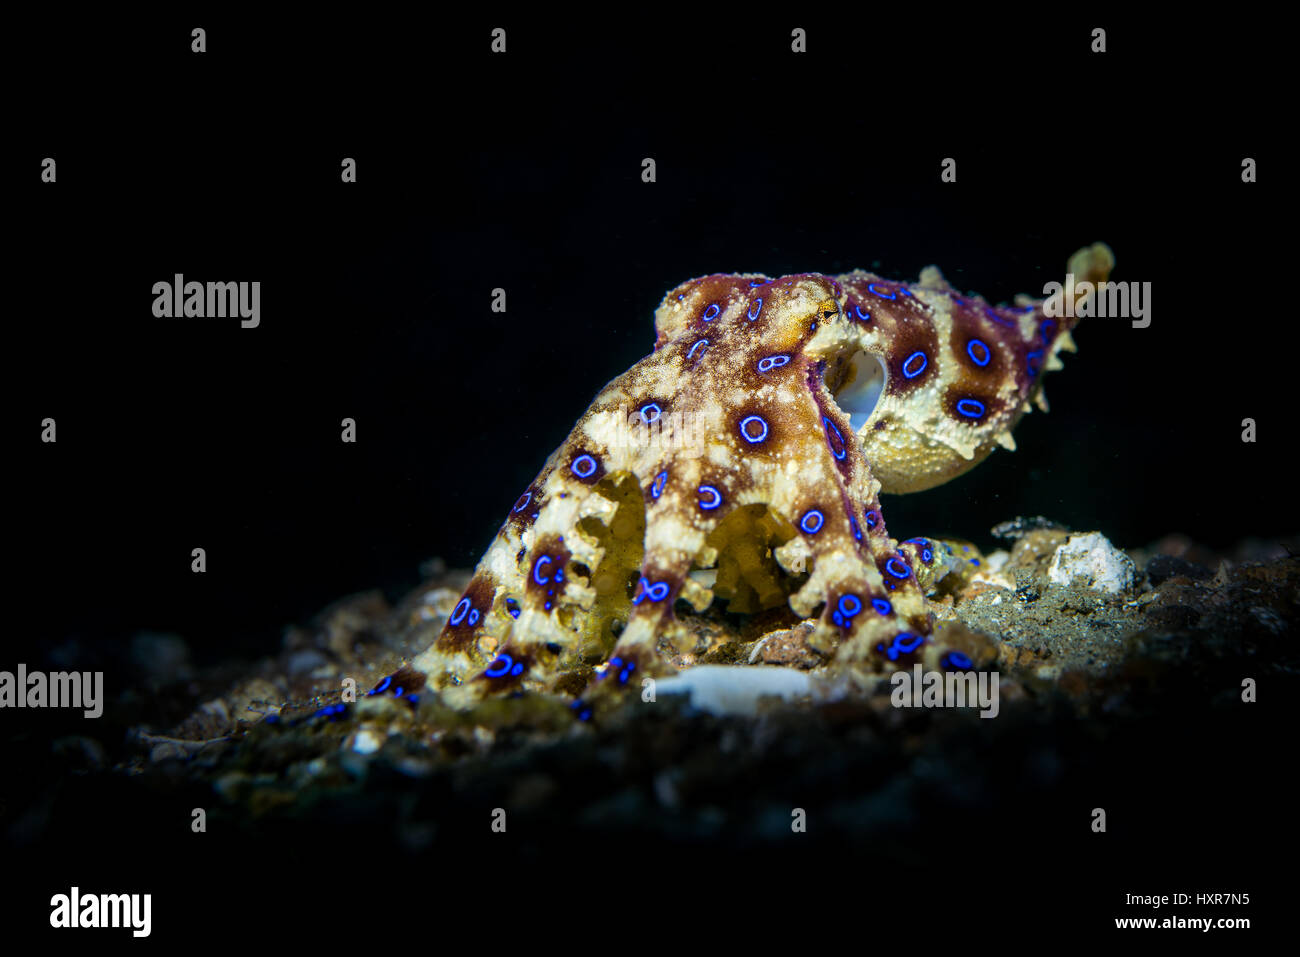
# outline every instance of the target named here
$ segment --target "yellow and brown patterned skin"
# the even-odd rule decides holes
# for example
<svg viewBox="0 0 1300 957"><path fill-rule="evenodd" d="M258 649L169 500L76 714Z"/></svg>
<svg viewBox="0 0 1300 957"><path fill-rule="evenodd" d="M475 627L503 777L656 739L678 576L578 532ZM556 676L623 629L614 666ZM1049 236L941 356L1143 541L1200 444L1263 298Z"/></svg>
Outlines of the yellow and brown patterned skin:
<svg viewBox="0 0 1300 957"><path fill-rule="evenodd" d="M679 600L701 613L720 597L731 611L754 612L785 603L800 617L818 616L809 643L839 666L888 671L917 662L970 663L932 646L932 620L924 592L951 560L952 549L922 538L896 543L881 516L879 494L928 489L967 471L999 445L1014 450L1011 430L1035 400L1043 409L1042 375L1061 367L1058 352L1074 349L1069 330L1078 320L1045 316L1042 301L1022 296L1009 308L957 292L932 266L910 285L861 271L835 277L812 273L771 279L760 275L708 275L669 291L656 312L655 351L605 387L511 510L438 638L411 663L451 705L467 706L485 695L530 690L576 692L592 673L611 687L670 670L664 651L686 636L676 605ZM1114 263L1108 248L1100 244L1077 252L1068 267L1078 276L1101 281Z"/></svg>

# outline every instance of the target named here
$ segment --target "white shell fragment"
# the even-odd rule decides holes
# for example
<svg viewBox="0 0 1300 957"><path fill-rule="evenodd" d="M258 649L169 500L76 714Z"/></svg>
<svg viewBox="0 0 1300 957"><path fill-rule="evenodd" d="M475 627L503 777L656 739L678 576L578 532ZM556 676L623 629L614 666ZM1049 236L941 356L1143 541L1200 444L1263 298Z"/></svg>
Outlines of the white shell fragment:
<svg viewBox="0 0 1300 957"><path fill-rule="evenodd" d="M1097 531L1081 535L1073 535L1057 549L1048 572L1049 582L1061 585L1078 585L1113 595L1121 594L1133 586L1135 578L1135 566L1131 559Z"/></svg>
<svg viewBox="0 0 1300 957"><path fill-rule="evenodd" d="M812 694L812 683L809 674L794 668L700 665L674 676L658 680L656 690L657 694L688 694L693 707L719 715L736 715L751 716L756 714L760 698L778 697L786 701Z"/></svg>

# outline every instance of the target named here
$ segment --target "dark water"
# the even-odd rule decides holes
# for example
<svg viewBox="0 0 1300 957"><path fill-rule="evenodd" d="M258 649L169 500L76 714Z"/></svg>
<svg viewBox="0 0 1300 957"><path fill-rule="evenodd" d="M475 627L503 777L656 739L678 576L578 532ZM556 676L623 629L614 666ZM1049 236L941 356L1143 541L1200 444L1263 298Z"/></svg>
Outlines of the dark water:
<svg viewBox="0 0 1300 957"><path fill-rule="evenodd" d="M944 488L883 503L894 535L955 534L989 547L994 523L1037 513L1132 547L1178 531L1212 547L1296 532L1291 476L1290 357L1296 343L1280 220L1282 167L1273 132L1280 103L1264 27L1131 22L1108 17L1110 53L1088 53L1088 17L974 14L960 23L918 10L849 16L671 20L652 6L591 18L507 19L509 55L487 55L489 16L336 23L317 15L292 24L208 18L210 53L188 53L189 19L45 25L22 36L43 76L15 107L10 228L22 245L12 261L9 375L11 599L32 623L13 634L13 649L35 661L61 645L104 650L144 628L183 634L202 663L273 650L284 628L352 590L411 587L425 558L472 566L513 502L600 387L650 350L653 311L666 289L709 271L833 272L862 267L904 279L935 262L955 285L997 301L1040 290L1076 248L1101 239L1117 253L1116 280L1152 282L1152 325L1143 330L1117 319L1086 321L1074 334L1080 351L1046 381L1051 415L1031 414L1016 431L1018 446ZM150 286L177 273L199 280L261 280L262 325L153 319ZM59 159L57 188L35 182L40 156ZM788 53L792 25L809 29L810 53ZM340 157L359 161L357 186L338 184ZM57 447L35 441L43 417L58 419ZM359 444L337 441L342 417L358 420ZM208 574L190 574L190 549L207 548ZM1241 183L1242 157L1258 159L1259 183ZM958 159L958 183L940 183L939 163ZM488 310L494 287L508 290L507 314ZM640 160L655 157L659 181L640 182ZM1258 420L1258 443L1241 442L1243 418Z"/></svg>
<svg viewBox="0 0 1300 957"><path fill-rule="evenodd" d="M56 87L23 109L23 124L67 156L57 192L24 186L21 305L31 317L14 328L22 413L59 420L59 446L18 445L25 592L61 612L46 630L162 628L254 652L281 627L351 589L414 583L418 562L434 555L471 567L517 496L598 390L650 350L653 311L666 288L705 271L836 271L862 266L905 279L936 262L956 285L1000 301L1058 276L1074 248L1102 239L1117 252L1115 279L1152 282L1152 325L1140 330L1117 318L1084 322L1065 370L1047 377L1051 415L1031 414L1016 431L1018 445L944 488L885 502L895 534L954 534L990 545L989 527L1020 514L1042 514L1133 547L1177 531L1213 546L1296 531L1289 499L1286 356L1296 340L1279 274L1277 177L1262 158L1259 184L1240 183L1241 156L1268 156L1272 92L1230 97L1166 28L1118 24L1100 66L1068 17L943 29L894 22L860 31L809 21L816 43L805 64L759 21L692 28L545 23L518 30L503 61L463 49L455 31L489 28L453 20L422 41L361 29L344 41L322 25L224 33L207 59L161 54L175 23L127 35L110 82ZM154 320L150 286L179 272L198 279L262 278L265 317L260 327ZM338 157L355 154L361 167L355 190L337 184ZM64 56L98 63L94 36L76 36ZM212 559L201 582L189 573L188 553L201 542ZM342 417L358 420L358 445L337 441ZM944 156L959 159L957 184L938 181ZM657 159L658 183L640 183L640 159ZM1259 442L1240 442L1242 418L1259 421ZM507 314L488 310L494 287L508 290Z"/></svg>

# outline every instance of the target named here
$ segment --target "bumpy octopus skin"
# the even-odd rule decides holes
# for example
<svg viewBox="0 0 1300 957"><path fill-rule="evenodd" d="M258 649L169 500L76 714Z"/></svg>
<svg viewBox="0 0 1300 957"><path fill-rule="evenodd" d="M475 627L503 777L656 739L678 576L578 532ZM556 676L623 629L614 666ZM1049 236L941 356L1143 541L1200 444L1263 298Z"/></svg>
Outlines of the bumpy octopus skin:
<svg viewBox="0 0 1300 957"><path fill-rule="evenodd" d="M719 597L731 611L761 611L786 603L800 619L818 616L806 641L834 665L880 672L921 662L968 668L969 657L932 646L933 622L924 591L958 561L950 548L926 539L893 540L881 515L879 495L928 489L967 471L999 445L1014 450L1011 430L1035 400L1044 410L1043 373L1061 368L1058 352L1072 349L1072 318L1048 318L1041 302L1021 295L1010 308L959 293L931 266L911 285L859 271L843 275L708 275L669 291L657 311L655 351L606 386L513 507L436 640L410 664L452 705L466 706L488 694L533 690L580 694L587 682L617 674L606 686L672 670L667 654L689 638L680 615L703 612ZM1104 280L1114 260L1099 243L1074 255L1069 267L1077 276Z"/></svg>

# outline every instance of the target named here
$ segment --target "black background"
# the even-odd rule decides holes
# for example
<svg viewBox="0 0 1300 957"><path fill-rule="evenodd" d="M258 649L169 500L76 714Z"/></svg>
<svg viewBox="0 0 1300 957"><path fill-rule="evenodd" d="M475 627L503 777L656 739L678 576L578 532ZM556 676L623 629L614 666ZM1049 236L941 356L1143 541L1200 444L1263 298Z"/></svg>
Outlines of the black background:
<svg viewBox="0 0 1300 957"><path fill-rule="evenodd" d="M1283 104L1265 26L1138 23L1114 15L949 15L920 7L897 14L688 16L637 6L594 19L508 15L270 20L193 14L149 19L30 23L10 37L21 62L5 177L11 192L7 433L13 602L33 615L10 639L31 660L70 640L90 650L145 629L182 634L201 662L273 652L284 629L345 594L377 586L399 595L432 555L471 568L509 507L601 386L650 350L653 310L666 290L689 277L715 271L838 272L860 267L905 280L935 262L955 285L999 302L1059 279L1070 252L1100 239L1116 251L1115 280L1153 283L1151 327L1088 319L1075 334L1080 351L1046 381L1052 413L1030 415L1015 433L1018 444L947 487L883 502L893 535L958 534L988 547L993 523L1036 513L1133 547L1179 531L1213 547L1292 532L1288 355L1296 344L1279 234L1281 172L1271 136ZM180 272L189 280L262 281L262 324L153 318L151 286ZM1089 53L1091 27L1108 27L1109 52ZM507 27L509 53L489 53L491 27ZM791 27L809 30L809 53L789 53ZM58 184L39 183L42 157L57 158ZM208 29L208 53L189 52L192 26ZM341 418L358 420L358 444L339 442ZM358 160L358 184L339 182L342 157ZM43 417L58 420L58 444L39 443ZM207 549L208 574L190 573L190 549ZM1241 183L1244 156L1259 160L1260 183ZM1240 442L1242 418L1259 421L1259 444ZM957 158L957 183L939 181L942 158ZM507 290L508 313L489 311L492 288ZM655 158L658 182L641 182L642 158Z"/></svg>

